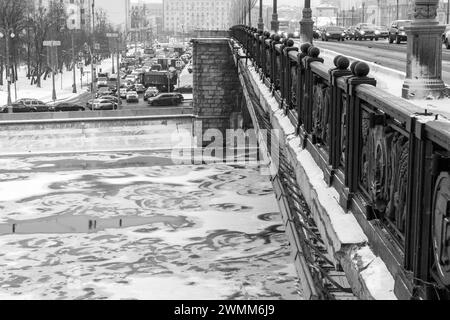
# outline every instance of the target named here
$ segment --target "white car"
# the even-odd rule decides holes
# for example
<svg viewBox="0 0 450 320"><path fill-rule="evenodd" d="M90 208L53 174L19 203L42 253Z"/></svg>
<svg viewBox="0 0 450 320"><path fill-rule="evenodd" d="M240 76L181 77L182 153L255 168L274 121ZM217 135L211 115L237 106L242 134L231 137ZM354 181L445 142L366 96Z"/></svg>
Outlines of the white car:
<svg viewBox="0 0 450 320"><path fill-rule="evenodd" d="M108 79L106 78L98 78L97 81L97 85L99 88L102 87L107 87L108 85Z"/></svg>
<svg viewBox="0 0 450 320"><path fill-rule="evenodd" d="M445 31L443 35L443 42L447 49L450 49L450 25L447 25Z"/></svg>
<svg viewBox="0 0 450 320"><path fill-rule="evenodd" d="M126 97L126 101L129 102L139 102L139 96L137 92L135 91L128 91Z"/></svg>
<svg viewBox="0 0 450 320"><path fill-rule="evenodd" d="M126 88L121 88L120 91L120 98L125 99L126 99L127 95L128 92Z"/></svg>
<svg viewBox="0 0 450 320"><path fill-rule="evenodd" d="M136 77L134 76L130 76L130 75L126 77L125 80L127 83L130 82L133 84L136 82Z"/></svg>

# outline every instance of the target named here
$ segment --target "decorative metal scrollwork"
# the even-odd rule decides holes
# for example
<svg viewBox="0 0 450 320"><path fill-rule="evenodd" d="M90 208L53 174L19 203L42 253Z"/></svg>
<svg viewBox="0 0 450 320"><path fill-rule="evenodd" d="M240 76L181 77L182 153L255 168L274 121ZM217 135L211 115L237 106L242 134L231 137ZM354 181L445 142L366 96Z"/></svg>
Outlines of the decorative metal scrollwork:
<svg viewBox="0 0 450 320"><path fill-rule="evenodd" d="M347 123L347 102L348 104L347 98L345 94L342 94L342 104L341 123L341 127L340 131L341 135L341 160L340 162L342 167L344 167L346 162L347 137L346 125Z"/></svg>
<svg viewBox="0 0 450 320"><path fill-rule="evenodd" d="M328 144L329 120L329 113L331 94L331 88L315 77L315 83L313 87L313 116L312 114L313 122L313 132L317 140L317 142L325 146L329 145Z"/></svg>
<svg viewBox="0 0 450 320"><path fill-rule="evenodd" d="M281 79L283 72L283 70L281 66L281 56L276 54L275 58L276 68L276 72L274 76L275 78L275 85L276 85L275 89L278 90L280 89L281 82L280 78Z"/></svg>
<svg viewBox="0 0 450 320"><path fill-rule="evenodd" d="M445 286L450 286L450 174L448 173L442 173L437 180L433 200L433 212L432 229L433 245L435 261L435 270L440 282Z"/></svg>
<svg viewBox="0 0 450 320"><path fill-rule="evenodd" d="M270 75L271 65L271 60L270 49L269 51L266 47L266 60L265 58L266 66L266 72L267 74L265 75Z"/></svg>
<svg viewBox="0 0 450 320"><path fill-rule="evenodd" d="M390 126L376 125L371 127L370 114L367 112L363 112L362 123L362 142L360 183L373 207L379 214L378 218L388 220L401 237L404 235L405 228L407 187L408 177L409 145L409 139Z"/></svg>
<svg viewBox="0 0 450 320"><path fill-rule="evenodd" d="M291 83L290 94L291 98L290 109L295 108L295 107L297 103L297 95L298 75L298 70L296 65L292 66L291 67L291 75L290 73L291 79Z"/></svg>

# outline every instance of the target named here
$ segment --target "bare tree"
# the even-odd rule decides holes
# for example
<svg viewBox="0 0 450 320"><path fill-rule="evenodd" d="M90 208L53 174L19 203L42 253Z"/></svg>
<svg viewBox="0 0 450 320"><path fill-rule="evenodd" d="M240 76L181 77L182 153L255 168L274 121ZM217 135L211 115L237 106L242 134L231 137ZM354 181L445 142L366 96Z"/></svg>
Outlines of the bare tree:
<svg viewBox="0 0 450 320"><path fill-rule="evenodd" d="M11 69L14 70L14 79L17 79L17 50L19 42L19 36L26 26L26 13L28 8L28 4L26 1L0 0L0 31L3 35L2 55L0 80L0 84L3 84L3 73L6 66L7 74L8 75L11 66L15 66ZM11 61L8 66L5 65L7 60ZM14 38L10 36L14 34Z"/></svg>

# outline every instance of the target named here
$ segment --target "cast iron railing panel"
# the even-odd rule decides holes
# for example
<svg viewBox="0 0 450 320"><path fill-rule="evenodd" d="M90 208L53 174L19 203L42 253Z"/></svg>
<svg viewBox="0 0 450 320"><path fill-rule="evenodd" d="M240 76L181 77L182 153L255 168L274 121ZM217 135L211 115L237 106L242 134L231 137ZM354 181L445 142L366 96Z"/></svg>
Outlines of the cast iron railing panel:
<svg viewBox="0 0 450 320"><path fill-rule="evenodd" d="M298 48L293 45L293 41L274 34L259 32L259 39L254 37L256 30L243 26L236 26L231 29L233 38L239 42L261 70L262 80L268 87L297 130L303 148L307 149L323 171L326 182L338 191L340 203L344 210L351 210L374 242L374 249L384 260L392 262L387 265L397 282L403 280L403 286L409 288L409 295L450 297L450 209L450 121L376 87L376 80L369 77L369 66L363 62L355 62L351 65L346 57L338 56L333 60L335 68L328 70L323 64L319 49L305 42ZM249 36L259 41L259 51L247 46ZM377 249L378 243L383 243L381 251ZM404 285L408 281L413 284Z"/></svg>

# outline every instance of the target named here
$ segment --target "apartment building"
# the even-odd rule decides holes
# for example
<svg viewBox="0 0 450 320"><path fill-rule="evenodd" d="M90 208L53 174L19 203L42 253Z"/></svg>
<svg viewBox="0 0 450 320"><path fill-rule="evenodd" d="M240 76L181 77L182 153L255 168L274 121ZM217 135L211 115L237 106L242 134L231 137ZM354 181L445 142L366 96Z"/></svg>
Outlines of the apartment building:
<svg viewBox="0 0 450 320"><path fill-rule="evenodd" d="M232 22L230 18L231 6L233 0L163 0L163 24L165 32L187 33L197 29L220 30L227 29L231 26Z"/></svg>

